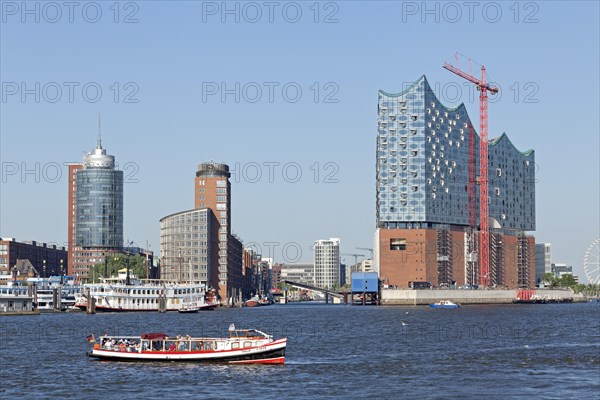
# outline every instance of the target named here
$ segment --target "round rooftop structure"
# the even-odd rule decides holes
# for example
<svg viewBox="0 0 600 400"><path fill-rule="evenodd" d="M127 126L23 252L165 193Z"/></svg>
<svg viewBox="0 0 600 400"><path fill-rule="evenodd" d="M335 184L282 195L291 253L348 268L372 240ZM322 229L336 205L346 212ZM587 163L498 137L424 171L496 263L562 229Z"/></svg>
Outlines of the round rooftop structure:
<svg viewBox="0 0 600 400"><path fill-rule="evenodd" d="M206 163L202 163L198 165L196 175L198 177L225 177L229 178L231 174L230 174L228 165L223 163L208 162Z"/></svg>
<svg viewBox="0 0 600 400"><path fill-rule="evenodd" d="M111 155L107 155L106 150L99 146L93 150L84 157L84 168L97 168L114 169L115 163L115 158Z"/></svg>

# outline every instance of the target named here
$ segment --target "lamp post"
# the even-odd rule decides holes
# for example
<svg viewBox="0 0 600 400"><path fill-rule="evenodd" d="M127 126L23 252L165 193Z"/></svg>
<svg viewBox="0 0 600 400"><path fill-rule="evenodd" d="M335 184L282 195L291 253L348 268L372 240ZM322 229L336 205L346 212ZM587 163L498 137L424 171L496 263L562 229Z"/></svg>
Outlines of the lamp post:
<svg viewBox="0 0 600 400"><path fill-rule="evenodd" d="M63 285L63 260L61 257L60 262L60 273L61 275L60 284Z"/></svg>
<svg viewBox="0 0 600 400"><path fill-rule="evenodd" d="M145 251L145 259L146 275L146 279L149 279L149 265L148 254L150 247L150 246L147 241L147 245Z"/></svg>
<svg viewBox="0 0 600 400"><path fill-rule="evenodd" d="M129 254L126 254L126 285L130 285L130 259Z"/></svg>
<svg viewBox="0 0 600 400"><path fill-rule="evenodd" d="M45 279L46 275L46 261L44 258L43 263L43 276Z"/></svg>

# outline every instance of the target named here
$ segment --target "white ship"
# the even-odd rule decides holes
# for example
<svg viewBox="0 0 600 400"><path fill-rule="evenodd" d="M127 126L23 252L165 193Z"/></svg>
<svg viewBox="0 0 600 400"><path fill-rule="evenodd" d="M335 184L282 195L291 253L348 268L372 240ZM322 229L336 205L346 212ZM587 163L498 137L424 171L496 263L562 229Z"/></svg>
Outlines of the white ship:
<svg viewBox="0 0 600 400"><path fill-rule="evenodd" d="M88 296L95 299L95 311L103 312L160 311L178 311L184 307L194 305L200 310L208 310L216 308L220 305L213 291L207 289L206 284L190 282L185 283L166 280L140 280L131 274L128 280L126 270L121 269L117 278L104 278L101 283L84 284L81 293L77 295L75 306L85 312L90 301Z"/></svg>
<svg viewBox="0 0 600 400"><path fill-rule="evenodd" d="M81 285L76 284L72 276L52 276L48 278L36 277L38 278L27 278L28 285L35 285L34 298L35 305L41 312L58 310L63 311L67 311L74 308L76 297L81 292Z"/></svg>

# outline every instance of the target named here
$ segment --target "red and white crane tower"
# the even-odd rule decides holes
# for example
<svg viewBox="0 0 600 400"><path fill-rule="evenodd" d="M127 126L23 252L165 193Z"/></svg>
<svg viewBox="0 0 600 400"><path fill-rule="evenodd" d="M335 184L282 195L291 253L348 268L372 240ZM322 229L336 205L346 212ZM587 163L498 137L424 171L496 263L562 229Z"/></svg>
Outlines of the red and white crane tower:
<svg viewBox="0 0 600 400"><path fill-rule="evenodd" d="M489 183L488 172L488 91L493 94L498 93L499 89L487 83L485 66L481 65L481 78L479 79L472 75L461 70L458 65L458 52L456 55L456 67L448 63L444 63L443 67L451 72L475 84L480 93L480 148L479 165L480 163L479 176L475 179L479 185L480 191L479 212L480 216L479 235L479 253L478 257L480 284L483 286L490 286L489 251L489 200L488 187ZM474 224L474 203L469 195L469 223ZM470 157L469 164L470 162L469 171L474 170L475 159ZM474 140L474 137L469 137L470 141ZM470 142L470 149L474 145Z"/></svg>

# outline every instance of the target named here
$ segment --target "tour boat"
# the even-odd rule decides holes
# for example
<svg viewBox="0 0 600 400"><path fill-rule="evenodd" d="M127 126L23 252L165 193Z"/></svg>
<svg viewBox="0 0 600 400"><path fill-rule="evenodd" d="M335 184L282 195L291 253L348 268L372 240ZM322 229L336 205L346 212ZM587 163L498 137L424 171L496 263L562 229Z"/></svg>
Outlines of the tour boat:
<svg viewBox="0 0 600 400"><path fill-rule="evenodd" d="M196 308L200 310L209 310L221 306L212 290L207 290L206 285L198 282L181 282L165 280L141 280L132 275L128 279L125 272L120 270L117 278L104 278L101 283L84 284L82 290L76 297L75 307L86 311L91 298L95 299L95 312L149 311L180 311L186 304L186 308Z"/></svg>
<svg viewBox="0 0 600 400"><path fill-rule="evenodd" d="M93 335L88 336L88 340L94 343L93 348L87 355L101 360L120 361L157 361L180 362L219 362L237 364L284 364L287 337L275 340L272 336L255 329L236 330L232 323L229 329L229 337L223 338L215 338L180 336L172 336L162 333L146 333L139 336L115 336L105 335L96 340Z"/></svg>
<svg viewBox="0 0 600 400"><path fill-rule="evenodd" d="M460 306L461 305L448 300L444 300L436 303L429 304L429 307L434 308L459 308Z"/></svg>

